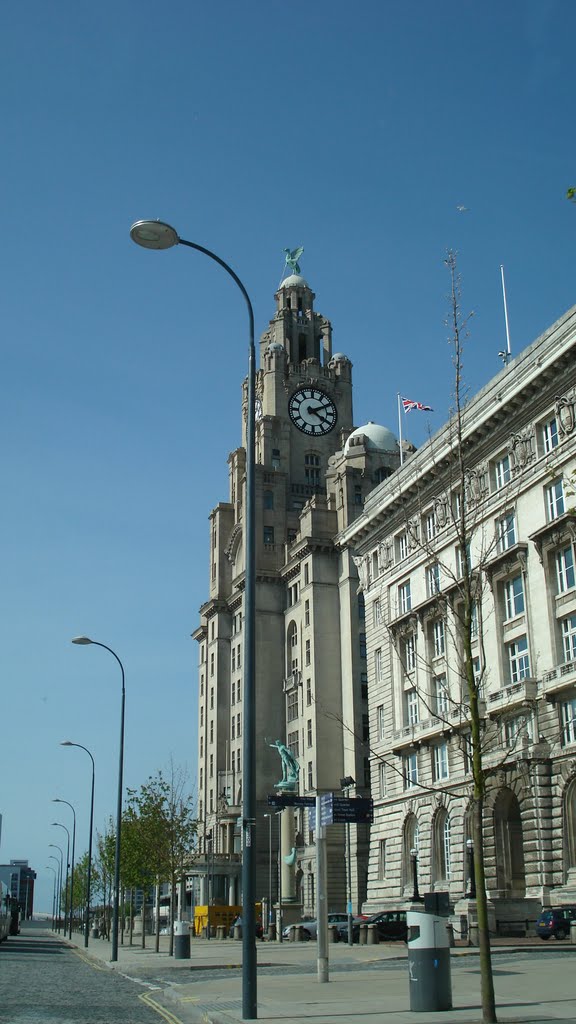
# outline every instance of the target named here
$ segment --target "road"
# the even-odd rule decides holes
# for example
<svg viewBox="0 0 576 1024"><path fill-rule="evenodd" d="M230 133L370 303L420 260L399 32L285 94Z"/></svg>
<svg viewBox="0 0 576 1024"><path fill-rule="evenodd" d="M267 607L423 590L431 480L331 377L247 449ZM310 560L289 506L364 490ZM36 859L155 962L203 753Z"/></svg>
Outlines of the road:
<svg viewBox="0 0 576 1024"><path fill-rule="evenodd" d="M46 933L41 926L31 924L23 928L21 935L11 937L0 945L0 1024L159 1024L161 1017L141 999L147 996L148 989L130 980L100 963L86 958L81 950L72 949L57 937Z"/></svg>

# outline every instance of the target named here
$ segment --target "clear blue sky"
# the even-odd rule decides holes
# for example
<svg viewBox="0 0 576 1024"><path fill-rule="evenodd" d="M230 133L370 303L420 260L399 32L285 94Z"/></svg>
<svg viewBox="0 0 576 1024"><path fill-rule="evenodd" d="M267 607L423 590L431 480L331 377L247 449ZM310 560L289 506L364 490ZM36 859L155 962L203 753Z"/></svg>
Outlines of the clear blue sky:
<svg viewBox="0 0 576 1024"><path fill-rule="evenodd" d="M473 392L498 371L505 341L499 266L505 265L513 352L522 349L575 302L576 209L563 196L576 181L573 42L576 35L575 4L542 0L303 2L109 0L4 0L1 17L3 257L0 469L2 740L0 748L1 861L26 857L39 874L37 907L50 909L49 845L66 836L49 822L71 820L49 799L60 796L78 807L78 851L87 849L88 757L57 744L66 737L91 748L97 763L96 824L115 812L120 680L115 660L97 647L72 647L68 638L84 632L115 649L127 668L126 785L135 787L172 759L196 774L196 650L190 636L207 593L207 515L227 494L227 455L240 439L240 384L246 368L246 317L241 297L222 270L192 250L147 253L129 241L129 225L141 217L165 218L184 236L215 250L235 267L253 298L258 335L268 325L286 247L306 246L301 269L317 294L316 309L334 321L334 345L354 362L355 421L377 420L396 431L396 391L434 406L432 415L412 414L404 429L417 444L444 422L450 403L451 367L446 335L448 277L442 261L448 246L459 250L465 308L475 309L465 374Z"/></svg>

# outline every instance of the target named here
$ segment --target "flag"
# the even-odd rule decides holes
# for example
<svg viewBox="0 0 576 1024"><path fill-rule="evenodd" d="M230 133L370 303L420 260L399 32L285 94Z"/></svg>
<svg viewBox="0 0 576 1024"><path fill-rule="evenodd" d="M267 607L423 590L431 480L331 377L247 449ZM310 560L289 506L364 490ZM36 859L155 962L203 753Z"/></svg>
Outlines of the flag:
<svg viewBox="0 0 576 1024"><path fill-rule="evenodd" d="M416 401L405 398L402 398L402 403L405 414L406 413L413 410L424 411L433 411L432 407Z"/></svg>

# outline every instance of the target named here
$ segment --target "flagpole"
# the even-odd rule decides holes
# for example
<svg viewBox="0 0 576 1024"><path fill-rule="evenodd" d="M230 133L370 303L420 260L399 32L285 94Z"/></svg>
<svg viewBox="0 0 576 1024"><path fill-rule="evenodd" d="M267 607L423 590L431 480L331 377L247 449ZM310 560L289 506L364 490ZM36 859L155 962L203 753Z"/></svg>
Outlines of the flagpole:
<svg viewBox="0 0 576 1024"><path fill-rule="evenodd" d="M508 318L507 301L505 284L504 271L504 266L500 264L502 287L505 321L507 345L507 362L510 358L511 354L511 350L509 328Z"/></svg>
<svg viewBox="0 0 576 1024"><path fill-rule="evenodd" d="M398 419L399 437L400 459L400 466L404 465L403 464L403 448L402 435L401 412L401 398L400 393L397 393L398 411Z"/></svg>

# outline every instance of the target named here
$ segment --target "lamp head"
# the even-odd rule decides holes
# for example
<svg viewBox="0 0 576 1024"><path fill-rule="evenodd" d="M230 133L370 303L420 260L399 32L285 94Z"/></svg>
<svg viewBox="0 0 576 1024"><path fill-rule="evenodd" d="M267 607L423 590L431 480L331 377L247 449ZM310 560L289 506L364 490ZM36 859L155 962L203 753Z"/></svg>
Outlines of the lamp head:
<svg viewBox="0 0 576 1024"><path fill-rule="evenodd" d="M141 220L134 223L130 229L130 235L133 241L144 248L150 249L161 250L173 247L179 243L179 238L175 229L167 223L156 220Z"/></svg>
<svg viewBox="0 0 576 1024"><path fill-rule="evenodd" d="M74 644L83 645L92 644L93 642L91 639L85 636L77 636L79 637L72 638L71 642Z"/></svg>
<svg viewBox="0 0 576 1024"><path fill-rule="evenodd" d="M77 745L72 742L72 741L67 740L65 741L60 741L60 745L68 746Z"/></svg>
<svg viewBox="0 0 576 1024"><path fill-rule="evenodd" d="M344 789L352 787L356 785L355 778L348 776L340 779L340 785L341 789Z"/></svg>
<svg viewBox="0 0 576 1024"><path fill-rule="evenodd" d="M417 849L413 847L410 851L410 856L415 859L417 856Z"/></svg>

